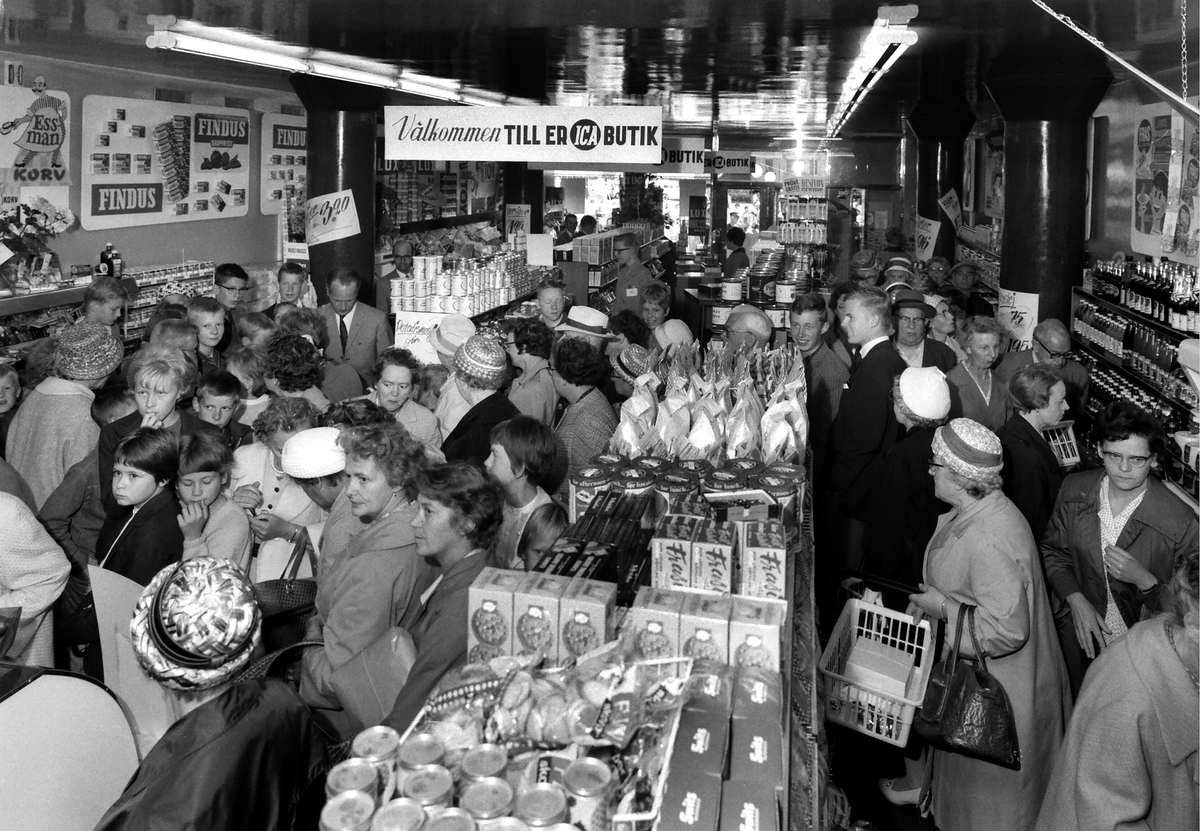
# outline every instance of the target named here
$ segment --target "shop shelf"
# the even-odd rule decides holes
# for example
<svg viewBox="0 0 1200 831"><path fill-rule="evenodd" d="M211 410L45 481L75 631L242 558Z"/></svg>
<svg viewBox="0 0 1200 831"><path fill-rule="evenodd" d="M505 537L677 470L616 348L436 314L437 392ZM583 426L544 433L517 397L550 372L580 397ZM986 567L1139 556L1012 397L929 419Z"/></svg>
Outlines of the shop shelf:
<svg viewBox="0 0 1200 831"><path fill-rule="evenodd" d="M81 303L88 286L84 285L50 291L37 292L0 298L0 317L4 317L56 307ZM125 278L123 282L131 294L138 292L138 286L132 278Z"/></svg>
<svg viewBox="0 0 1200 831"><path fill-rule="evenodd" d="M1121 316L1129 320L1148 327L1158 334L1171 339L1177 344L1192 335L1175 329L1151 317L1105 298L1100 297L1082 288L1074 288L1072 293L1110 312Z"/></svg>

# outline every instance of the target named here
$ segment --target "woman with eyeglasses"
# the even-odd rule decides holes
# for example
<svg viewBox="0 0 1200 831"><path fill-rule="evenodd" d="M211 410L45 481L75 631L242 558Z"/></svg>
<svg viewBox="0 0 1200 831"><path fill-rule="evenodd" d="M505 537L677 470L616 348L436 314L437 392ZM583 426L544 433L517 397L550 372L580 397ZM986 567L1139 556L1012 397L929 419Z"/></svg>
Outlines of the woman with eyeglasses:
<svg viewBox="0 0 1200 831"><path fill-rule="evenodd" d="M1058 614L1057 623L1073 693L1077 696L1089 664L1113 641L1144 617L1163 611L1164 590L1179 556L1200 546L1196 514L1150 475L1155 457L1164 450L1165 436L1160 422L1132 402L1120 401L1110 404L1099 416L1093 434L1103 461L1103 468L1074 474L1065 479L1040 548L1047 579L1056 598L1067 606Z"/></svg>
<svg viewBox="0 0 1200 831"><path fill-rule="evenodd" d="M414 398L415 387L419 381L421 364L408 349L392 347L384 351L374 366L375 388L366 398L384 409L407 430L411 437L435 448L441 448L442 439L436 418L431 411L418 403Z"/></svg>

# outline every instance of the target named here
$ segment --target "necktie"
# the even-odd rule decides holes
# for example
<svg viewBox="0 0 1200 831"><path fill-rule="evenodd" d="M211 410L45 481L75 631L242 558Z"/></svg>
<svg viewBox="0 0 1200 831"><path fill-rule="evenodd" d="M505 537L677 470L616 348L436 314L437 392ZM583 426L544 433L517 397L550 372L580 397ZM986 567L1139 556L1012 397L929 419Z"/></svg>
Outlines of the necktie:
<svg viewBox="0 0 1200 831"><path fill-rule="evenodd" d="M344 315L339 315L339 332L341 349L344 355L347 346L348 338L348 332Z"/></svg>

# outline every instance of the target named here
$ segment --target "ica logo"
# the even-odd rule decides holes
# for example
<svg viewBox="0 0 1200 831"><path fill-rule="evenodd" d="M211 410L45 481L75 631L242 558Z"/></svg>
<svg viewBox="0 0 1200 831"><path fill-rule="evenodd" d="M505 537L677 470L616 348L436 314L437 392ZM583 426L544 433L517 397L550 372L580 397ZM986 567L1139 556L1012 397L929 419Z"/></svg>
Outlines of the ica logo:
<svg viewBox="0 0 1200 831"><path fill-rule="evenodd" d="M592 150L599 144L601 137L601 131L599 126L595 121L588 119L581 119L572 125L569 132L569 140L578 150Z"/></svg>

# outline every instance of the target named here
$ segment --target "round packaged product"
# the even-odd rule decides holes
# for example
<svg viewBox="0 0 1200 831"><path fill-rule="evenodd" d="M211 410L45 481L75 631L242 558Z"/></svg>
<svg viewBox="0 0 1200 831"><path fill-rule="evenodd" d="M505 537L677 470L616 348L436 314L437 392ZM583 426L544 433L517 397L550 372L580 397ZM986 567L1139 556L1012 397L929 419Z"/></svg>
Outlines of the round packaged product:
<svg viewBox="0 0 1200 831"><path fill-rule="evenodd" d="M430 307L430 298L427 296L419 296L415 298L415 309L419 312L428 312Z"/></svg>
<svg viewBox="0 0 1200 831"><path fill-rule="evenodd" d="M426 817L424 809L414 800L404 797L392 800L380 808L374 816L371 827L372 831L417 831L425 821Z"/></svg>
<svg viewBox="0 0 1200 831"><path fill-rule="evenodd" d="M447 808L429 818L424 827L423 831L476 831L476 822L468 812L460 808Z"/></svg>
<svg viewBox="0 0 1200 831"><path fill-rule="evenodd" d="M735 301L740 301L742 297L743 284L741 279L730 278L721 281L721 299L728 302Z"/></svg>
<svg viewBox="0 0 1200 831"><path fill-rule="evenodd" d="M380 800L384 801L390 798L394 787L400 741L399 733L392 728L381 725L365 729L354 738L351 747L351 754L374 765L378 774L380 785Z"/></svg>
<svg viewBox="0 0 1200 831"><path fill-rule="evenodd" d="M411 735L398 747L397 756L399 766L409 770L414 770L427 765L442 765L445 755L445 746L440 740L430 733L421 732Z"/></svg>
<svg viewBox="0 0 1200 831"><path fill-rule="evenodd" d="M459 806L465 810L477 821L494 819L511 814L513 807L515 796L512 786L504 779L499 777L488 777L469 782L463 789L459 801Z"/></svg>
<svg viewBox="0 0 1200 831"><path fill-rule="evenodd" d="M376 806L374 797L361 791L353 790L334 794L322 808L319 821L320 831L370 831Z"/></svg>
<svg viewBox="0 0 1200 831"><path fill-rule="evenodd" d="M711 321L713 327L723 327L726 323L734 306L728 305L713 305L711 308Z"/></svg>
<svg viewBox="0 0 1200 831"><path fill-rule="evenodd" d="M417 311L418 307L418 299L414 297L408 297L407 296L399 298L399 307L401 311L408 312Z"/></svg>
<svg viewBox="0 0 1200 831"><path fill-rule="evenodd" d="M655 482L656 504L656 516L660 517L670 513L677 513L681 503L691 496L697 493L699 486L699 480L695 475L680 471L667 471L658 475Z"/></svg>
<svg viewBox="0 0 1200 831"><path fill-rule="evenodd" d="M701 479L707 476L713 469L712 464L705 460L697 459L695 460L679 460L676 464L676 468L683 472L691 474Z"/></svg>
<svg viewBox="0 0 1200 831"><path fill-rule="evenodd" d="M611 804L610 800L613 783L612 771L602 760L584 757L571 762L564 773L563 786L568 795L570 822L586 831L608 831L611 821Z"/></svg>
<svg viewBox="0 0 1200 831"><path fill-rule="evenodd" d="M773 475L769 473L764 473L753 479L753 484L773 498L780 507L784 524L789 527L795 522L797 491L794 483L785 477Z"/></svg>
<svg viewBox="0 0 1200 831"><path fill-rule="evenodd" d="M558 784L545 782L528 786L518 795L513 814L532 828L542 828L567 821L569 814L566 793Z"/></svg>
<svg viewBox="0 0 1200 831"><path fill-rule="evenodd" d="M780 476L788 479L795 484L803 481L805 473L803 467L794 464L783 462L776 462L766 467L763 472L775 476Z"/></svg>
<svg viewBox="0 0 1200 831"><path fill-rule="evenodd" d="M504 816L493 820L477 821L477 828L481 831L529 831L529 826L518 818L509 816ZM571 831L578 831L576 828Z"/></svg>
<svg viewBox="0 0 1200 831"><path fill-rule="evenodd" d="M631 496L635 496L653 492L655 476L646 470L631 467L623 470L616 474L613 481L613 488Z"/></svg>
<svg viewBox="0 0 1200 831"><path fill-rule="evenodd" d="M745 478L756 475L762 471L763 467L762 463L756 460L748 458L736 458L727 461L724 466L725 469L735 471L743 478Z"/></svg>
<svg viewBox="0 0 1200 831"><path fill-rule="evenodd" d="M765 311L772 324L773 328L780 329L788 329L790 324L789 315L789 309L782 307L768 307Z"/></svg>
<svg viewBox="0 0 1200 831"><path fill-rule="evenodd" d="M791 280L780 280L775 283L775 302L782 305L789 305L793 303L796 298L798 286L798 282Z"/></svg>
<svg viewBox="0 0 1200 831"><path fill-rule="evenodd" d="M727 492L741 490L744 486L744 479L737 471L721 469L710 472L703 480L703 491L708 492Z"/></svg>
<svg viewBox="0 0 1200 831"><path fill-rule="evenodd" d="M599 465L591 465L574 472L569 478L569 521L574 522L584 515L590 505L597 495L612 488L613 484L613 475L610 469Z"/></svg>
<svg viewBox="0 0 1200 831"><path fill-rule="evenodd" d="M339 793L353 791L365 792L374 800L378 800L380 793L380 779L376 767L368 760L357 758L349 758L333 767L327 775L325 787L327 796L331 798Z"/></svg>
<svg viewBox="0 0 1200 831"><path fill-rule="evenodd" d="M647 471L653 474L657 474L666 470L670 467L670 462L665 458L654 456L641 456L632 464L639 469Z"/></svg>
<svg viewBox="0 0 1200 831"><path fill-rule="evenodd" d="M469 279L467 275L463 273L456 273L453 278L452 285L452 291L457 296L464 296L470 291L469 284Z"/></svg>
<svg viewBox="0 0 1200 831"><path fill-rule="evenodd" d="M494 744L483 744L472 748L463 755L460 764L460 768L463 779L467 782L494 777L503 777L508 766L508 755L504 747Z"/></svg>
<svg viewBox="0 0 1200 831"><path fill-rule="evenodd" d="M599 465L607 467L614 473L628 466L629 460L623 454L615 453L603 453L597 455L591 459L590 463L594 465Z"/></svg>
<svg viewBox="0 0 1200 831"><path fill-rule="evenodd" d="M419 803L426 812L451 807L454 788L453 780L448 770L440 765L431 764L419 767L409 772L404 782L404 794Z"/></svg>

